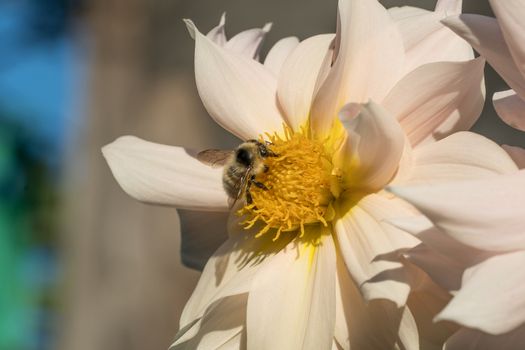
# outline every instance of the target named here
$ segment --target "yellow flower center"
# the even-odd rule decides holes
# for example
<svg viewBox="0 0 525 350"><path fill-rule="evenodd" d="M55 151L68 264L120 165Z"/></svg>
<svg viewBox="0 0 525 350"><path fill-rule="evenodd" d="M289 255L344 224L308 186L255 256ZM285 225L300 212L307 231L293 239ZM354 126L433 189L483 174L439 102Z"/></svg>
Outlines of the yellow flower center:
<svg viewBox="0 0 525 350"><path fill-rule="evenodd" d="M326 226L333 219L335 212L331 205L334 199L332 188L337 181L336 177L332 175L333 166L331 157L320 142L310 138L305 130L294 132L286 126L283 139L276 134L272 135L267 135L271 143L268 148L278 156L265 158L264 162L267 167L267 171L257 175L255 180L265 185L263 189L252 185L249 191L253 202L245 205L238 213L247 217L243 223L247 230L258 223L261 228L256 237L260 236L270 231L274 233L273 240L277 240L282 232L299 232L304 235L306 225L319 224Z"/></svg>

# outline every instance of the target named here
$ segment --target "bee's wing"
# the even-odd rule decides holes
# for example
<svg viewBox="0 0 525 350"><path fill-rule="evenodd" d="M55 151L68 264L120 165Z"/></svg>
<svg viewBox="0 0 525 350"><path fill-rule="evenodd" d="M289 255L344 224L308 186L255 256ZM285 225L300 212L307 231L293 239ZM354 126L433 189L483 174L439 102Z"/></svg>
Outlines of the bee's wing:
<svg viewBox="0 0 525 350"><path fill-rule="evenodd" d="M248 167L243 174L240 179L235 185L234 189L236 194L235 198L231 198L230 203L230 209L232 208L239 199L247 190L247 188L249 180L249 175L251 172L252 168Z"/></svg>
<svg viewBox="0 0 525 350"><path fill-rule="evenodd" d="M203 163L212 167L220 167L225 165L229 158L233 154L234 150L230 150L208 149L202 151L197 154L197 159Z"/></svg>

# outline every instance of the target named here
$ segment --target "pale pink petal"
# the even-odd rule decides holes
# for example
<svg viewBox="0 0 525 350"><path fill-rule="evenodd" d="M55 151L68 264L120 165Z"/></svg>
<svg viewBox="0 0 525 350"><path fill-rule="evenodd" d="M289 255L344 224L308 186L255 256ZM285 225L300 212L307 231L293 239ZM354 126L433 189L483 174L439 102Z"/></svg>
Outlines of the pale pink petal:
<svg viewBox="0 0 525 350"><path fill-rule="evenodd" d="M364 198L340 219L336 221L334 226L340 250L346 265L352 277L356 282L361 290L365 299L369 300L383 298L393 301L399 307L403 306L409 293L410 288L401 269L402 264L395 259L382 258L389 254L393 254L404 249L413 247L420 242L409 234L383 222L390 218L411 216L415 214L414 209L401 200L394 197L390 199L381 195L373 194Z"/></svg>
<svg viewBox="0 0 525 350"><path fill-rule="evenodd" d="M450 61L466 61L474 58L474 54L471 46L461 38L443 25L440 21L448 15L452 15L454 7L459 6L459 11L461 8L461 1L454 0L449 2L439 1L438 6L439 10L433 12L411 7L390 8L389 12L394 20L398 25L402 35L406 52L405 71L407 73L424 64L435 62Z"/></svg>
<svg viewBox="0 0 525 350"><path fill-rule="evenodd" d="M177 209L179 215L181 230L181 258L184 265L188 267L202 271L207 261L218 248L227 240L228 236L227 232L229 212L206 212Z"/></svg>
<svg viewBox="0 0 525 350"><path fill-rule="evenodd" d="M290 54L299 44L298 38L294 37L287 37L280 40L271 48L266 57L264 61L264 65L275 77L279 76L281 69L285 61Z"/></svg>
<svg viewBox="0 0 525 350"><path fill-rule="evenodd" d="M525 149L519 147L506 145L502 145L502 147L509 155L518 167L520 169L524 169L525 167Z"/></svg>
<svg viewBox="0 0 525 350"><path fill-rule="evenodd" d="M246 308L248 293L233 295L219 299L207 309L203 316L179 331L176 336L174 342L169 349L174 350L194 349L199 350L223 350L228 349L235 344L239 345L245 323L246 315Z"/></svg>
<svg viewBox="0 0 525 350"><path fill-rule="evenodd" d="M221 17L219 25L213 28L206 36L206 37L219 46L225 48L233 53L241 55L251 59L258 59L259 53L266 34L270 31L272 24L268 23L262 28L256 28L243 31L237 34L228 41L225 32L226 13L223 13Z"/></svg>
<svg viewBox="0 0 525 350"><path fill-rule="evenodd" d="M338 260L337 266L336 293L336 323L334 335L340 349L348 350L353 349L367 350L378 349L394 349L399 347L403 349L419 349L418 334L410 311L406 308L399 308L392 302L380 299L367 302L363 299L359 290L342 261Z"/></svg>
<svg viewBox="0 0 525 350"><path fill-rule="evenodd" d="M398 183L404 183L410 178L413 165L413 149L406 135L405 134L405 138L403 151L398 167L397 171L393 179L389 183L390 185L394 185Z"/></svg>
<svg viewBox="0 0 525 350"><path fill-rule="evenodd" d="M462 288L440 314L435 319L452 321L471 328L478 329L491 334L501 334L512 330L521 325L525 322L525 268L525 251L517 252L495 256L465 271L463 278Z"/></svg>
<svg viewBox="0 0 525 350"><path fill-rule="evenodd" d="M226 129L242 139L258 138L261 133L281 130L283 122L276 101L276 91L277 83L274 77L260 63L233 53L218 46L200 33L191 21L185 20L190 33L195 40L195 72L197 87L204 105L215 121Z"/></svg>
<svg viewBox="0 0 525 350"><path fill-rule="evenodd" d="M403 255L410 261L426 273L436 284L445 289L451 291L456 291L460 289L462 275L466 267L454 260L453 255L451 258L452 252L445 255L441 254L427 246L426 244L420 244ZM454 242L450 237L449 240ZM444 233L443 236L447 237Z"/></svg>
<svg viewBox="0 0 525 350"><path fill-rule="evenodd" d="M316 87L319 83L319 79L323 79L323 72L329 68L331 63L332 53L331 46L334 38L334 34L325 34L311 37L301 42L290 54L285 61L280 72L278 86L278 95L279 101L289 125L293 128L296 129L305 123L309 115L312 101Z"/></svg>
<svg viewBox="0 0 525 350"><path fill-rule="evenodd" d="M487 59L487 60L503 78L520 96L525 97L525 79L520 73L516 65L513 60L497 22L496 19L478 15L462 15L447 18L442 22L447 26L470 43L474 49Z"/></svg>
<svg viewBox="0 0 525 350"><path fill-rule="evenodd" d="M404 257L426 272L438 285L448 290L458 290L461 284L461 278L464 270L469 267L475 265L493 255L488 252L479 250L463 244L452 238L445 233L439 230L424 216L418 216L407 218L395 218L387 221L391 224L398 228L415 236L423 243L415 247L404 253Z"/></svg>
<svg viewBox="0 0 525 350"><path fill-rule="evenodd" d="M389 14L395 22L399 24L402 21L411 17L416 17L431 13L431 11L417 7L407 6L402 6L400 7L392 7L388 9ZM415 37L408 36L403 38L405 44L413 42L410 39ZM407 46L404 47L407 49Z"/></svg>
<svg viewBox="0 0 525 350"><path fill-rule="evenodd" d="M525 80L525 44L524 40L525 36L525 4L520 0L489 0L489 1L497 19L515 63Z"/></svg>
<svg viewBox="0 0 525 350"><path fill-rule="evenodd" d="M294 241L262 266L253 282L248 301L247 326L247 347L254 350L261 349L329 349L332 343L335 319L335 290L336 258L335 247L331 235L325 235L319 245Z"/></svg>
<svg viewBox="0 0 525 350"><path fill-rule="evenodd" d="M461 329L448 339L443 348L443 350L513 350L521 349L525 348L525 325L510 332L499 335L492 335L477 330L465 328Z"/></svg>
<svg viewBox="0 0 525 350"><path fill-rule="evenodd" d="M259 52L264 39L266 35L270 30L273 24L269 23L266 23L263 28L255 28L243 31L237 34L227 41L224 47L225 49L251 59L258 59Z"/></svg>
<svg viewBox="0 0 525 350"><path fill-rule="evenodd" d="M340 109L347 103L364 103L370 99L381 101L400 77L403 69L404 59L404 49L401 34L386 10L378 1L360 0L339 0L339 22L337 37L338 53L332 68L320 89L314 101L311 118L313 130L320 135L326 134L330 128Z"/></svg>
<svg viewBox="0 0 525 350"><path fill-rule="evenodd" d="M516 171L517 167L505 151L498 145L492 141L480 135L469 132L458 132L434 143L422 146L413 151L413 166L411 176L406 182L412 184L434 184L445 181L477 179L499 174L507 174Z"/></svg>
<svg viewBox="0 0 525 350"><path fill-rule="evenodd" d="M444 13L448 15L451 15L460 14L462 9L462 0L438 0L436 4L435 11Z"/></svg>
<svg viewBox="0 0 525 350"><path fill-rule="evenodd" d="M218 25L208 32L206 36L212 41L221 47L225 45L227 41L227 38L225 32L226 12L221 15L220 21Z"/></svg>
<svg viewBox="0 0 525 350"><path fill-rule="evenodd" d="M483 75L484 61L481 57L467 62L440 62L427 64L418 68L404 77L392 90L385 99L382 105L397 118L408 137L412 145L438 140L455 132L469 129L475 122L483 109L485 90Z"/></svg>
<svg viewBox="0 0 525 350"><path fill-rule="evenodd" d="M507 124L512 127L525 132L525 101L512 90L508 90L506 91L496 92L493 96L493 104L496 111L500 118Z"/></svg>
<svg viewBox="0 0 525 350"><path fill-rule="evenodd" d="M227 197L222 187L222 169L214 169L198 161L183 148L152 143L132 136L123 136L102 148L102 152L115 178L126 193L140 201L155 204L168 205L186 209L210 211L224 211L228 210Z"/></svg>
<svg viewBox="0 0 525 350"><path fill-rule="evenodd" d="M228 239L212 256L208 261L203 271L200 279L192 295L186 305L181 316L180 323L181 327L185 327L201 317L218 301L232 296L244 294L249 292L252 281L258 270L261 265L250 260L257 251L257 246L261 244L260 240L255 239L246 232ZM270 254L266 259L271 259Z"/></svg>
<svg viewBox="0 0 525 350"><path fill-rule="evenodd" d="M524 221L525 215L525 169L508 175L492 176L482 180L462 181L423 186L395 187L391 189L395 194L405 199L415 206L434 223L434 225L458 241L475 248L491 251L508 251L516 249L525 249Z"/></svg>
<svg viewBox="0 0 525 350"><path fill-rule="evenodd" d="M408 307L404 307L401 317L401 321L399 327L398 333L400 348L408 350L420 350L419 337L418 327L415 320L413 315Z"/></svg>
<svg viewBox="0 0 525 350"><path fill-rule="evenodd" d="M392 179L396 172L404 150L405 136L398 122L380 106L372 102L362 105L350 104L343 109L340 116L348 135L336 157L336 164L343 169L347 188L375 191L382 188ZM356 118L352 116L359 112Z"/></svg>

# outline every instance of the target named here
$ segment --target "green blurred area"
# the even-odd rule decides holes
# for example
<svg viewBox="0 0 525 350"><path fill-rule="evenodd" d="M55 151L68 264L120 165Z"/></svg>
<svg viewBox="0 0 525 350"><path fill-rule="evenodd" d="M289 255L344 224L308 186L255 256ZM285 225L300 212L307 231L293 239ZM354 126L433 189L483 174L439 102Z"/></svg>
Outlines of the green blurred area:
<svg viewBox="0 0 525 350"><path fill-rule="evenodd" d="M55 318L56 304L55 295L57 267L56 260L56 225L58 217L58 197L56 185L57 179L53 179L49 167L41 160L34 155L31 149L35 146L35 138L12 122L9 123L0 119L0 349L20 350L25 349L50 349L54 323L49 321Z"/></svg>

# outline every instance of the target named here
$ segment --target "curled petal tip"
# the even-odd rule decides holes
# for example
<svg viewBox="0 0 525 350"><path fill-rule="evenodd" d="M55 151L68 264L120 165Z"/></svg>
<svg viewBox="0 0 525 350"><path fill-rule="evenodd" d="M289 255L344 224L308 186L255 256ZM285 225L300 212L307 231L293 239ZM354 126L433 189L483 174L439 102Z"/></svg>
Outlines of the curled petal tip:
<svg viewBox="0 0 525 350"><path fill-rule="evenodd" d="M186 25L188 31L192 39L195 39L197 29L195 25L192 20L188 19L183 19L183 21Z"/></svg>
<svg viewBox="0 0 525 350"><path fill-rule="evenodd" d="M271 29L273 25L273 23L271 22L266 23L263 27L262 30L264 33L268 33Z"/></svg>
<svg viewBox="0 0 525 350"><path fill-rule="evenodd" d="M226 11L224 11L221 16L219 24L220 26L224 26L226 21Z"/></svg>

